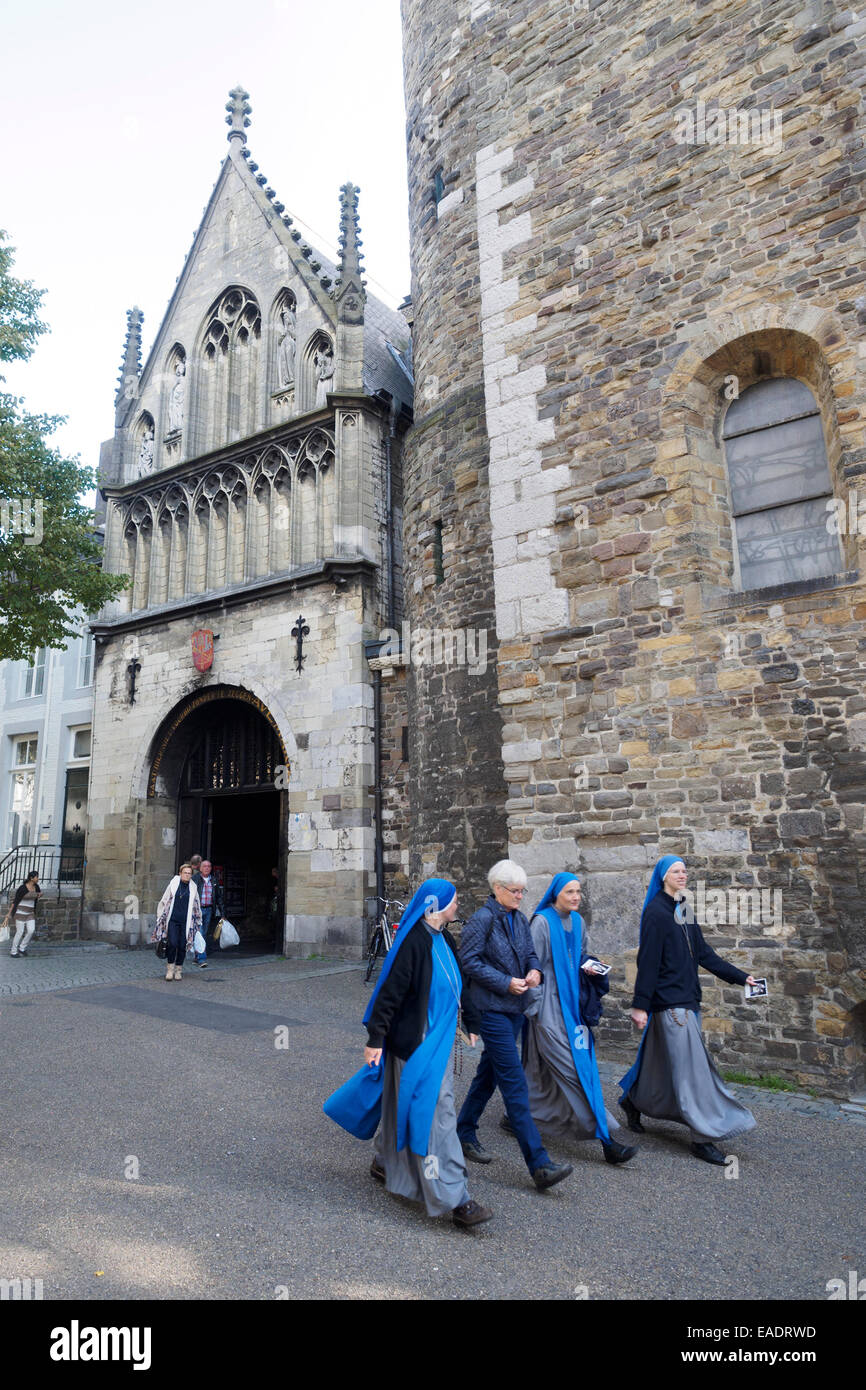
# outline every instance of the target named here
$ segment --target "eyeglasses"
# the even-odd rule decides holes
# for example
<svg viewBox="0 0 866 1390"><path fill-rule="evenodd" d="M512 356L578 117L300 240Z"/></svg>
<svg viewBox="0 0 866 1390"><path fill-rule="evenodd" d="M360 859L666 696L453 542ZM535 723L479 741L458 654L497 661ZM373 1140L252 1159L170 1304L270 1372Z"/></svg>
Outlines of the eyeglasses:
<svg viewBox="0 0 866 1390"><path fill-rule="evenodd" d="M526 890L522 887L510 887L506 886L504 890L513 895L519 896L523 896Z"/></svg>

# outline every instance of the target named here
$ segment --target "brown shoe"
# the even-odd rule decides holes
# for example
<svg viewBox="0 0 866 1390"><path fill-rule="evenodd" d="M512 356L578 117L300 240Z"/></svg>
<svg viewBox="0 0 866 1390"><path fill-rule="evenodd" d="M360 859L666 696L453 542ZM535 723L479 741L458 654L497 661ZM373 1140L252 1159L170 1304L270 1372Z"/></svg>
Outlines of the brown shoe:
<svg viewBox="0 0 866 1390"><path fill-rule="evenodd" d="M370 1173L373 1178L382 1183L386 1182L386 1173L384 1168L378 1158L374 1158L370 1166Z"/></svg>
<svg viewBox="0 0 866 1390"><path fill-rule="evenodd" d="M168 981L172 981L174 978L174 964L168 964L166 969L165 980Z"/></svg>
<svg viewBox="0 0 866 1390"><path fill-rule="evenodd" d="M466 1229L490 1220L493 1216L493 1212L471 1199L453 1210L452 1217L453 1223Z"/></svg>
<svg viewBox="0 0 866 1390"><path fill-rule="evenodd" d="M180 980L182 977L182 969L180 965L175 965L174 970L175 970L174 977L175 980Z"/></svg>

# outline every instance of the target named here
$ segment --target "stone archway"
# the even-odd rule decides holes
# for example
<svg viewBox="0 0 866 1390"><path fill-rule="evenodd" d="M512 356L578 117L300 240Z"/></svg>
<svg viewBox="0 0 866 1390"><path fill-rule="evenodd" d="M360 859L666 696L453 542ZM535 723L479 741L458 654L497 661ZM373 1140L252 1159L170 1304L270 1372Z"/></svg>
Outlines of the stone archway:
<svg viewBox="0 0 866 1390"><path fill-rule="evenodd" d="M212 861L224 886L227 914L238 928L245 946L282 950L282 923L285 894L285 857L289 759L276 721L262 700L241 687L218 685L188 695L164 717L151 743L148 761L146 800L141 819L141 843L144 865L157 893L181 863L197 852Z"/></svg>

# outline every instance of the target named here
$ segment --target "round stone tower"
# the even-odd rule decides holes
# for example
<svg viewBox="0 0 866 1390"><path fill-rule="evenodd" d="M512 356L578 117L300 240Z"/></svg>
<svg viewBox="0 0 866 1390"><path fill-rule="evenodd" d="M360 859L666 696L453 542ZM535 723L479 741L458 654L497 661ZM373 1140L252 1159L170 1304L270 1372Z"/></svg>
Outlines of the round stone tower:
<svg viewBox="0 0 866 1390"><path fill-rule="evenodd" d="M406 479L406 593L413 626L488 629L485 674L423 660L413 671L410 704L415 815L413 870L437 868L477 888L480 869L507 847L531 875L530 896L557 868L581 871L594 949L617 961L611 989L626 1004L643 897L653 861L669 851L686 858L702 922L728 954L770 980L770 1007L746 1012L716 983L703 992L709 1045L747 1072L763 1067L846 1089L866 1081L866 696L866 378L862 148L866 21L821 0L708 0L699 6L667 0L403 0L416 380ZM610 1006L608 1038L626 1014Z"/></svg>

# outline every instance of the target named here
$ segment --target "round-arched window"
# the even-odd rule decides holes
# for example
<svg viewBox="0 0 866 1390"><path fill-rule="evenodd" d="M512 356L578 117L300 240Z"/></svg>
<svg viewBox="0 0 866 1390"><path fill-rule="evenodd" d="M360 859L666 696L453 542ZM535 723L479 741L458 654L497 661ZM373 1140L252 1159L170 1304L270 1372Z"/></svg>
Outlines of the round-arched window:
<svg viewBox="0 0 866 1390"><path fill-rule="evenodd" d="M831 524L829 503L833 494L819 408L808 386L796 379L776 378L759 381L746 389L727 409L723 431L741 584L744 591L833 575L841 569L841 551Z"/></svg>

